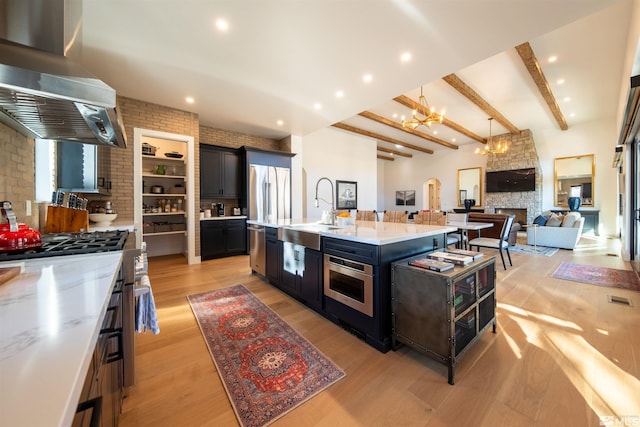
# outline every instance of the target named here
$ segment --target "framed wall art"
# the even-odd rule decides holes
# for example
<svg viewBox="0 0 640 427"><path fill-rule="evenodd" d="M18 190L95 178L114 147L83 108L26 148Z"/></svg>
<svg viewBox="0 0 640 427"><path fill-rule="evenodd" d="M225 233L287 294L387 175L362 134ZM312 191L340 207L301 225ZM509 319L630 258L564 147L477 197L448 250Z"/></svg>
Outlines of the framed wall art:
<svg viewBox="0 0 640 427"><path fill-rule="evenodd" d="M357 182L336 180L336 209L357 209Z"/></svg>
<svg viewBox="0 0 640 427"><path fill-rule="evenodd" d="M401 206L415 206L416 201L415 190L406 190L404 191L396 191L396 205Z"/></svg>

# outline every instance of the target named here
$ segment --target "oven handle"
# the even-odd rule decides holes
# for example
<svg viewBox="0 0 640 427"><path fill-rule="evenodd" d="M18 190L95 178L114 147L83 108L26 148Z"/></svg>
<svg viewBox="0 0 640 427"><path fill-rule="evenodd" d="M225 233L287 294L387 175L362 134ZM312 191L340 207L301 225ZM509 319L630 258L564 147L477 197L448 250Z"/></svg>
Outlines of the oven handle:
<svg viewBox="0 0 640 427"><path fill-rule="evenodd" d="M331 266L335 266L341 269L345 269L356 272L362 274L366 276L373 276L373 266L359 262L335 256L331 255L325 254L325 263L329 265L329 269ZM363 267L361 268L357 268L353 267L354 265ZM337 260L343 262L334 262L331 260Z"/></svg>

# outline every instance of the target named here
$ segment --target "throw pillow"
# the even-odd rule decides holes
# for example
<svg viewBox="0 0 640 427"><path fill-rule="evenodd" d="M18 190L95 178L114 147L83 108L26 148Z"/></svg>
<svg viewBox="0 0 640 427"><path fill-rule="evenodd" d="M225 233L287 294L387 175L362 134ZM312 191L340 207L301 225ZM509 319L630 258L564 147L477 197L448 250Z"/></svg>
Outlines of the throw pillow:
<svg viewBox="0 0 640 427"><path fill-rule="evenodd" d="M553 212L551 216L546 222L545 226L556 227L557 227L561 226L563 218L562 216L554 213Z"/></svg>
<svg viewBox="0 0 640 427"><path fill-rule="evenodd" d="M545 226L546 222L550 218L542 215L538 215L534 220L533 223L538 225L539 226Z"/></svg>
<svg viewBox="0 0 640 427"><path fill-rule="evenodd" d="M562 223L561 227L565 227L569 228L573 227L575 222L581 215L577 212L570 212L565 215L563 220Z"/></svg>

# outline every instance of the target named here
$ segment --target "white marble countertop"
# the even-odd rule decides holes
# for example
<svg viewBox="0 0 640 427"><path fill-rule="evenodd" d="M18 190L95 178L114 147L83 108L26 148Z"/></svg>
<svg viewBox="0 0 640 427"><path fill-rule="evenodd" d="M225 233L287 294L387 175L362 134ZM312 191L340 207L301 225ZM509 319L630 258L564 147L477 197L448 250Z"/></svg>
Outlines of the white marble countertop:
<svg viewBox="0 0 640 427"><path fill-rule="evenodd" d="M444 233L455 232L458 228L451 226L423 225L419 225L412 223L397 223L373 221L357 221L352 225L324 229L322 224L316 219L281 219L283 220L265 221L247 220L248 224L262 225L273 227L300 226L304 224L309 225L309 230L317 232L322 236L335 238L357 242L378 245L382 245L400 242L419 238L432 236Z"/></svg>
<svg viewBox="0 0 640 427"><path fill-rule="evenodd" d="M23 263L24 269L21 274L0 286L0 397L0 426L71 426L85 378L122 259L122 252L109 252L98 254L50 257L14 262L0 262L0 268Z"/></svg>

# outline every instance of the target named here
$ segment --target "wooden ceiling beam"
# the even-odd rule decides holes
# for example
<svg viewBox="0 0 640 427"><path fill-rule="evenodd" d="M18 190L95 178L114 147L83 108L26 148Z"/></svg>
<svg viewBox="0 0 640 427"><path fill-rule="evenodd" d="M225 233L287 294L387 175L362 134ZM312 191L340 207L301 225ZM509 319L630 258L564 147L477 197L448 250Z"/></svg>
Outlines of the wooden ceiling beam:
<svg viewBox="0 0 640 427"><path fill-rule="evenodd" d="M568 125L552 92L549 84L543 72L532 48L528 42L526 42L515 47L515 48L547 105L553 115L561 130L568 130Z"/></svg>
<svg viewBox="0 0 640 427"><path fill-rule="evenodd" d="M412 154L396 150L386 148L381 146L377 146L377 150L386 153L390 154L397 155L409 158L412 158L413 156Z"/></svg>
<svg viewBox="0 0 640 427"><path fill-rule="evenodd" d="M408 127L404 127L399 123L397 123L391 120L368 111L362 111L359 115L382 124L392 127L396 129L413 135L421 138L441 145L445 147L458 150L456 149L460 148L456 145L443 140L421 132L415 130Z"/></svg>
<svg viewBox="0 0 640 427"><path fill-rule="evenodd" d="M486 144L487 142L486 138L484 138L474 133L449 119L445 116L443 120L442 124L454 130L455 131L481 143ZM394 102L395 101L413 110L417 110L421 105L410 98L404 95L399 96L394 98Z"/></svg>
<svg viewBox="0 0 640 427"><path fill-rule="evenodd" d="M379 159L390 161L394 161L395 159L395 158L388 156L386 156L378 154L377 157Z"/></svg>
<svg viewBox="0 0 640 427"><path fill-rule="evenodd" d="M427 154L432 154L435 152L433 150L414 145L379 134L339 122L332 125L337 128L345 130L365 136L398 145L417 151L423 152Z"/></svg>
<svg viewBox="0 0 640 427"><path fill-rule="evenodd" d="M443 80L472 102L478 106L479 108L506 128L510 133L518 133L521 131L493 107L476 92L456 75L454 73L443 77Z"/></svg>

